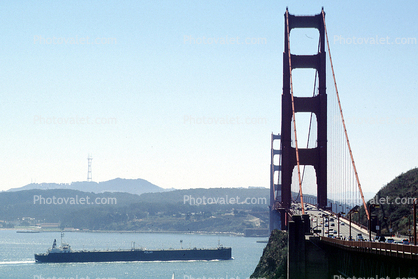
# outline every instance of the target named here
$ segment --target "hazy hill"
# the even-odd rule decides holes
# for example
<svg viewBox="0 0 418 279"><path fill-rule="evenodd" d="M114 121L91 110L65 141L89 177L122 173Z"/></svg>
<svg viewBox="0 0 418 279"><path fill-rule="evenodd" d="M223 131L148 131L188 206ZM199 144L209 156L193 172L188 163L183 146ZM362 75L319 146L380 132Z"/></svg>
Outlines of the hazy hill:
<svg viewBox="0 0 418 279"><path fill-rule="evenodd" d="M202 189L180 190L165 193L161 199L160 193L147 194L143 197L127 193L106 192L97 194L68 189L57 189L41 190L37 189L18 191L0 192L0 227L4 227L33 225L39 223L60 223L62 228L71 228L95 230L123 230L158 231L185 231L236 232L243 233L246 228L266 228L268 223L268 214L267 197L261 199L259 205L257 197L262 197L269 192L265 189ZM220 204L202 205L183 203L183 196L188 196L194 198L202 198L203 194L214 199L222 198L227 199L226 194L240 202L248 198L255 198L254 203L237 205L230 200L225 203L218 200ZM117 199L117 204L93 204L96 199L108 201L108 198ZM90 204L85 203L87 197L89 197ZM174 202L167 202L170 198ZM85 202L80 202L83 197ZM241 200L236 198L241 196Z"/></svg>
<svg viewBox="0 0 418 279"><path fill-rule="evenodd" d="M25 190L38 189L69 189L82 191L87 192L99 193L108 192L124 192L139 195L143 193L160 192L169 191L165 189L155 185L143 179L127 179L117 178L112 180L101 182L73 182L69 184L45 183L32 183L25 186L19 188L15 188L8 190L9 192Z"/></svg>
<svg viewBox="0 0 418 279"><path fill-rule="evenodd" d="M127 206L138 201L139 196L127 193L108 193L110 192L95 194L69 189L57 189L45 190L34 189L12 192L0 192L0 220L13 221L25 217L29 217L46 222L58 222L69 212L76 211L82 209L90 209L95 207L104 208L113 208ZM96 203L96 198L98 203Z"/></svg>
<svg viewBox="0 0 418 279"><path fill-rule="evenodd" d="M211 188L207 189L203 188L186 189L182 190L179 189L168 192L150 193L144 193L139 198L140 201L169 203L174 204L179 204L177 203L199 206L203 206L203 198L206 202L206 205L223 205L222 201L227 199L230 201L225 205L231 205L235 204L248 206L249 204L256 205L267 208L270 201L270 191L268 188L258 187L250 187L246 188ZM298 193L292 191L292 197L295 199L299 199ZM308 200L316 196L306 194L304 197Z"/></svg>
<svg viewBox="0 0 418 279"><path fill-rule="evenodd" d="M214 205L215 206L226 206L237 207L237 205L246 205L244 206L252 205L267 208L269 201L269 189L265 188L211 188L207 189L202 188L178 190L168 192L152 193L144 193L139 197L139 201L143 201L159 203L180 204L186 204L194 206Z"/></svg>
<svg viewBox="0 0 418 279"><path fill-rule="evenodd" d="M418 168L413 169L400 175L394 179L385 186L381 188L373 198L367 202L367 207L371 204L379 204L379 207L372 208L372 217L377 215L377 219L374 217L372 228L374 228L378 221L382 228L382 233L385 233L389 231L389 227L391 226L394 233L398 232L404 235L408 235L408 226L410 225L412 232L413 226L413 216L412 211L414 198L418 198ZM360 216L362 220L363 224L367 225L364 208L362 207L360 211ZM408 218L409 220L409 225L408 224Z"/></svg>
<svg viewBox="0 0 418 279"><path fill-rule="evenodd" d="M179 211L186 212L219 211L227 211L233 208L267 210L269 201L268 196L268 189L264 188L215 188L213 189L198 189L174 190L169 192L153 193L145 193L140 196L135 194L116 192L110 192L98 193L68 189L36 189L0 192L0 220L5 220L10 221L20 219L23 217L29 217L48 222L58 222L71 212L87 212L92 210L96 210L110 212L115 212L122 208L126 208L130 207L139 208L141 212L155 213L161 211L166 211L171 213ZM208 199L209 203L205 204L199 204L199 198L203 200L204 196ZM109 204L94 204L96 198L103 200ZM184 202L184 197L193 199L197 199L197 203L189 202ZM117 203L110 204L106 199L116 198ZM78 214L79 219L83 219L83 214ZM86 204L87 196L91 204ZM83 203L80 202L81 197L85 199ZM213 204L210 204L211 199L213 199ZM248 198L247 203L243 203Z"/></svg>
<svg viewBox="0 0 418 279"><path fill-rule="evenodd" d="M63 228L71 228L97 230L128 230L151 231L189 231L234 232L243 233L246 228L267 228L268 218L269 188L249 188L220 188L175 190L168 192L144 193L140 196L128 193L112 192L97 193L68 189L36 189L16 191L0 192L0 227L13 225L18 226L24 224L23 217L30 217L30 225L37 223L60 223ZM110 199L117 199L117 203L111 203L103 204ZM83 197L85 202L88 196L91 204L81 203ZM102 204L94 204L97 198ZM2 223L1 219L7 221Z"/></svg>

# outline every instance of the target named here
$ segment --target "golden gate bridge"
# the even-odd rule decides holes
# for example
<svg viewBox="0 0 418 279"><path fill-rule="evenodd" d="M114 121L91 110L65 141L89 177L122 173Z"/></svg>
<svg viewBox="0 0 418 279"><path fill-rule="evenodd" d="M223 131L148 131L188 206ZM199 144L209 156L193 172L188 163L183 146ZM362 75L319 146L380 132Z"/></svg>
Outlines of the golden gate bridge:
<svg viewBox="0 0 418 279"><path fill-rule="evenodd" d="M286 7L284 26L283 83L281 99L281 134L271 134L270 197L270 229L288 230L287 269L287 278L322 278L335 278L339 276L377 276L416 276L418 272L416 262L418 258L418 246L412 245L371 242L371 214L365 200L349 139L336 79L327 32L324 8L320 14L309 16L299 16L291 15ZM322 226L322 236L311 236L310 217L305 211L304 193L316 187L316 197L309 207L315 206L322 215L328 219L328 225L332 215L348 214L350 227L348 240L342 239L339 233L335 239L324 236L325 222ZM291 30L313 28L318 31L318 42L316 53L312 55L291 54ZM351 213L362 204L368 224L369 242L352 241L351 228ZM293 71L299 71L303 69L314 69L312 96L301 96L301 92L295 92L294 87ZM414 245L416 242L416 199L414 205ZM309 113L309 121L305 122L299 120L302 113ZM305 143L298 140L303 133L307 133ZM293 208L296 203L301 208L297 211ZM303 83L312 82L303 79ZM334 206L337 200L340 206ZM365 230L357 226L358 231Z"/></svg>
<svg viewBox="0 0 418 279"><path fill-rule="evenodd" d="M288 220L292 214L291 207L291 201L300 202L302 214L304 214L304 190L308 189L312 190L312 184L316 184L316 198L315 205L322 209L333 209L329 200L337 201L342 205L351 205L364 204L367 219L370 219L350 143L344 117L336 80L325 21L325 13L323 9L320 14L312 16L299 16L291 15L286 8L283 62L283 85L281 109L281 133L276 135L272 134L271 145L270 198L270 228L286 229ZM315 28L319 32L316 54L312 55L299 55L291 53L291 30L301 28ZM301 97L294 95L293 71L301 69L314 69L312 97ZM297 121L299 113L310 113L310 119L307 127L300 127ZM299 142L298 137L303 129L308 133L306 143ZM292 197L292 189L299 194L296 199ZM276 140L281 142L278 149L274 148ZM346 208L336 209L342 212L349 210ZM331 73L332 77L327 79L327 73ZM316 179L312 180L312 174ZM327 81L332 83L327 85Z"/></svg>

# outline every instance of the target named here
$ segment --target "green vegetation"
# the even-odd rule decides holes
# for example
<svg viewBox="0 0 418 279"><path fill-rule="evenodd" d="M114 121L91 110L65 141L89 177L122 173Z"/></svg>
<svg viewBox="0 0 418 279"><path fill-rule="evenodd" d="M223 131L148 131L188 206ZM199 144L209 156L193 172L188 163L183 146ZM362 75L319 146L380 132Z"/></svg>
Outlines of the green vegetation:
<svg viewBox="0 0 418 279"><path fill-rule="evenodd" d="M385 186L376 194L374 198L367 202L367 206L372 207L371 211L372 217L372 229L379 225L383 234L390 234L390 228L392 228L392 234L399 233L403 235L409 235L408 229L411 228L411 233L413 233L413 202L415 198L418 198L418 167L411 170L398 176ZM364 208L362 205L359 212L362 224L367 226L367 220Z"/></svg>
<svg viewBox="0 0 418 279"><path fill-rule="evenodd" d="M267 245L264 250L259 262L254 272L250 278L282 279L285 279L287 275L287 232L277 230L273 230L271 234Z"/></svg>

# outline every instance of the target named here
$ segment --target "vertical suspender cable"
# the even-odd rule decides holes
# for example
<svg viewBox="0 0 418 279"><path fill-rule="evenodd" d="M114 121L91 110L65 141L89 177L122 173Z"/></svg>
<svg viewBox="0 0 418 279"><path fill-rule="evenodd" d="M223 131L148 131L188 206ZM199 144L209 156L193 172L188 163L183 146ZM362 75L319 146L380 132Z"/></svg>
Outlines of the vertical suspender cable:
<svg viewBox="0 0 418 279"><path fill-rule="evenodd" d="M302 190L301 177L299 159L297 135L296 126L295 112L294 99L293 91L292 76L291 56L290 49L290 37L289 18L289 14L287 10L286 11L286 18L287 32L288 52L289 66L291 94L292 108L293 119L295 139L296 158L298 173L299 185L300 197L302 212L302 214L305 214Z"/></svg>
<svg viewBox="0 0 418 279"><path fill-rule="evenodd" d="M367 217L368 220L370 220L370 216L368 210L363 194L361 187L360 181L358 175L355 164L354 159L349 141L348 134L346 128L344 119L341 105L337 87L336 80L335 76L332 62L330 49L328 37L326 28L324 11L322 9L323 24L324 22L324 29L326 37L330 62L331 69L332 71L337 98L340 112L343 126L346 139L351 159L357 182L359 190ZM293 103L293 91L292 93L292 105ZM290 59L290 52L289 54L289 61Z"/></svg>

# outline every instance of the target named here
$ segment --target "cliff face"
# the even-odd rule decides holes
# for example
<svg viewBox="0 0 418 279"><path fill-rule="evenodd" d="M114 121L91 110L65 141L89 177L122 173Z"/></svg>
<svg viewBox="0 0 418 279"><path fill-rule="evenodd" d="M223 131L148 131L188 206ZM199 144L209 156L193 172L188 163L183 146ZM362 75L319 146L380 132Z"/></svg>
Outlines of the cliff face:
<svg viewBox="0 0 418 279"><path fill-rule="evenodd" d="M282 279L286 279L287 267L287 243L288 239L287 232L277 230L273 230L271 234L268 243L265 248L258 264L254 272L250 278Z"/></svg>

